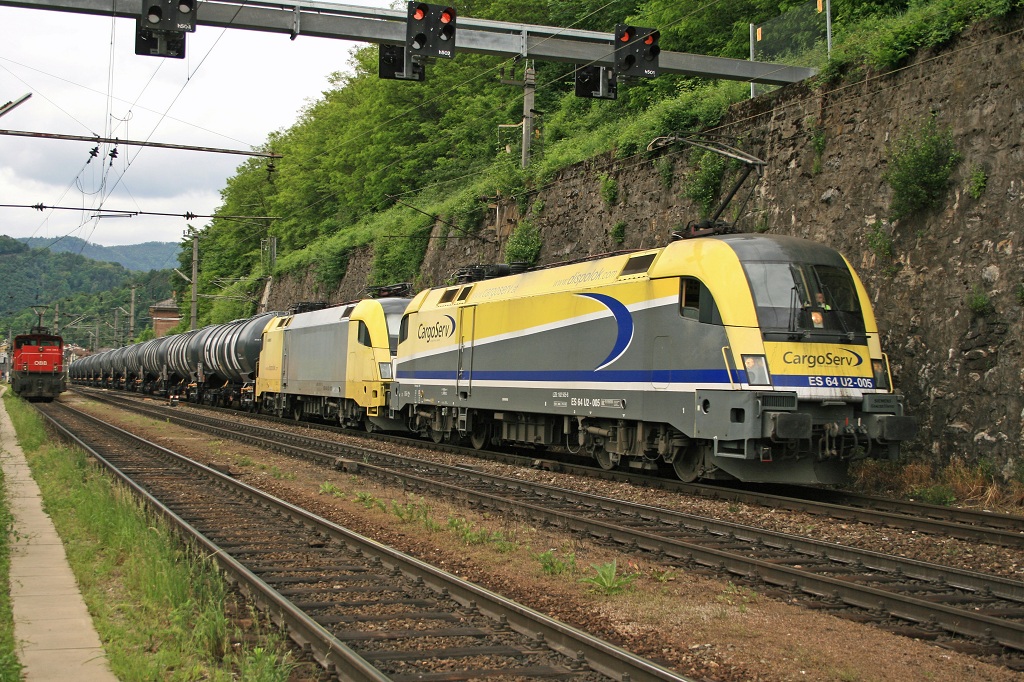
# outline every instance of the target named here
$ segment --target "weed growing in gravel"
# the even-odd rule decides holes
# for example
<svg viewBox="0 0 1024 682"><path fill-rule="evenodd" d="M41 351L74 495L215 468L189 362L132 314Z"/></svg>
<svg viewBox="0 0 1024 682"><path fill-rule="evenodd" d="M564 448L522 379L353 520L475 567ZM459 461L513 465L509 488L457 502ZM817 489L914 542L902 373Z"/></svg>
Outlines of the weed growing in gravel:
<svg viewBox="0 0 1024 682"><path fill-rule="evenodd" d="M757 602L758 598L756 593L748 587L738 586L729 580L726 587L720 595L716 596L716 601L736 607L741 613L745 613L747 609L746 604Z"/></svg>
<svg viewBox="0 0 1024 682"><path fill-rule="evenodd" d="M356 494L356 501L364 506L364 508L369 509L376 507L383 511L387 511L387 507L384 502L370 493L362 491L358 491Z"/></svg>
<svg viewBox="0 0 1024 682"><path fill-rule="evenodd" d="M617 562L613 560L612 562L600 565L590 565L595 571L595 575L584 578L579 582L591 585L591 590L607 596L619 594L629 589L638 576L637 574L618 575Z"/></svg>
<svg viewBox="0 0 1024 682"><path fill-rule="evenodd" d="M243 455L236 458L236 465L244 467L253 466L254 462L250 456Z"/></svg>
<svg viewBox="0 0 1024 682"><path fill-rule="evenodd" d="M319 486L319 493L325 495L330 495L337 498L345 498L345 493L333 483L326 481Z"/></svg>
<svg viewBox="0 0 1024 682"><path fill-rule="evenodd" d="M460 517L448 517L448 529L468 545L476 545L489 544L497 551L504 553L514 551L517 547L517 543L508 540L501 532L478 528L468 520Z"/></svg>
<svg viewBox="0 0 1024 682"><path fill-rule="evenodd" d="M537 558L541 565L543 572L549 575L560 575L566 573L575 573L577 569L576 562L576 555L573 553L566 554L564 559L560 558L556 555L556 550L551 549L537 555Z"/></svg>
<svg viewBox="0 0 1024 682"><path fill-rule="evenodd" d="M402 504L392 500L391 505L391 512L397 516L402 521L408 523L423 521L430 518L430 507L423 502L409 502Z"/></svg>

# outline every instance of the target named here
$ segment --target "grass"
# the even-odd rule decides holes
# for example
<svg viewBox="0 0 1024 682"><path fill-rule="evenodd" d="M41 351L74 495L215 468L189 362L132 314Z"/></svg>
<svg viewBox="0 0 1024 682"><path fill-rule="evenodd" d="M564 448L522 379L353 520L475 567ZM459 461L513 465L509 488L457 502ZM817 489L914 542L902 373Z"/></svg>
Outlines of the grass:
<svg viewBox="0 0 1024 682"><path fill-rule="evenodd" d="M50 443L39 417L26 402L7 397L4 401L43 497L44 505L65 545L66 552L104 646L114 674L121 679L203 680L226 681L239 678L256 681L285 681L294 665L280 636L239 632L226 613L232 598L212 559L197 555L183 544L167 524L148 510L124 488L116 485L89 462L83 452ZM257 640L256 648L241 642Z"/></svg>

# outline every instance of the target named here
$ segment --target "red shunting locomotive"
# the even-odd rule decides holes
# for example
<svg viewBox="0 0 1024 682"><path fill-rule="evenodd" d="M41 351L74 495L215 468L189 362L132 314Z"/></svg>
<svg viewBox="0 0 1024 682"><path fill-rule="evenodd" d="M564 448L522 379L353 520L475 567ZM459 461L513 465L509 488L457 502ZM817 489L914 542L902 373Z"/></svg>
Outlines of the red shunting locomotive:
<svg viewBox="0 0 1024 682"><path fill-rule="evenodd" d="M14 338L10 372L10 383L15 394L30 401L50 402L66 389L66 377L64 369L63 340L61 336L49 334L47 329L35 327L30 334L19 335Z"/></svg>

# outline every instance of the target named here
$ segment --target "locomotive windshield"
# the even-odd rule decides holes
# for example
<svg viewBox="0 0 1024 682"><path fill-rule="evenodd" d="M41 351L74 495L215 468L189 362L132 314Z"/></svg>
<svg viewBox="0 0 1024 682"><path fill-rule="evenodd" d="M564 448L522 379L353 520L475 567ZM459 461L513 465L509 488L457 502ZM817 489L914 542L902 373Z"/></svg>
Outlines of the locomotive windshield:
<svg viewBox="0 0 1024 682"><path fill-rule="evenodd" d="M776 335L781 332L789 339L810 338L820 341L822 337L834 338L838 335L850 338L865 334L864 320L853 279L848 269L822 264L787 262L745 262L744 268L751 286L759 323L767 335Z"/></svg>

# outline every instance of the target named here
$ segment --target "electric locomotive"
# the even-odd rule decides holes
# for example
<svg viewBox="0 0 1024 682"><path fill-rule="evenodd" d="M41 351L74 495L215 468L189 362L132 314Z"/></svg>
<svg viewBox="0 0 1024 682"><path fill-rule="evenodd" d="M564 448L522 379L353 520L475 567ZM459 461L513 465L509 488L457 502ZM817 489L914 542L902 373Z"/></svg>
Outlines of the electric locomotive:
<svg viewBox="0 0 1024 682"><path fill-rule="evenodd" d="M397 351L398 329L409 298L387 296L271 319L264 331L255 391L258 409L281 416L288 415L296 420L315 418L369 430L401 430L404 424L390 420L388 413L388 401L392 375L392 356Z"/></svg>
<svg viewBox="0 0 1024 682"><path fill-rule="evenodd" d="M66 379L64 371L63 340L61 336L51 334L44 327L33 327L30 333L19 335L14 337L10 374L12 389L15 394L30 401L50 402L62 392L66 390Z"/></svg>
<svg viewBox="0 0 1024 682"><path fill-rule="evenodd" d="M902 396L895 394L869 298L851 265L835 249L807 240L780 236L732 234L679 240L664 247L422 291L412 300L401 322L391 401L392 413L410 429L437 440L465 437L477 448L500 442L556 448L593 457L604 469L619 465L646 470L670 465L680 479L735 479L761 482L840 483L851 461L867 457L895 459L901 442L916 436L916 421L903 414Z"/></svg>

